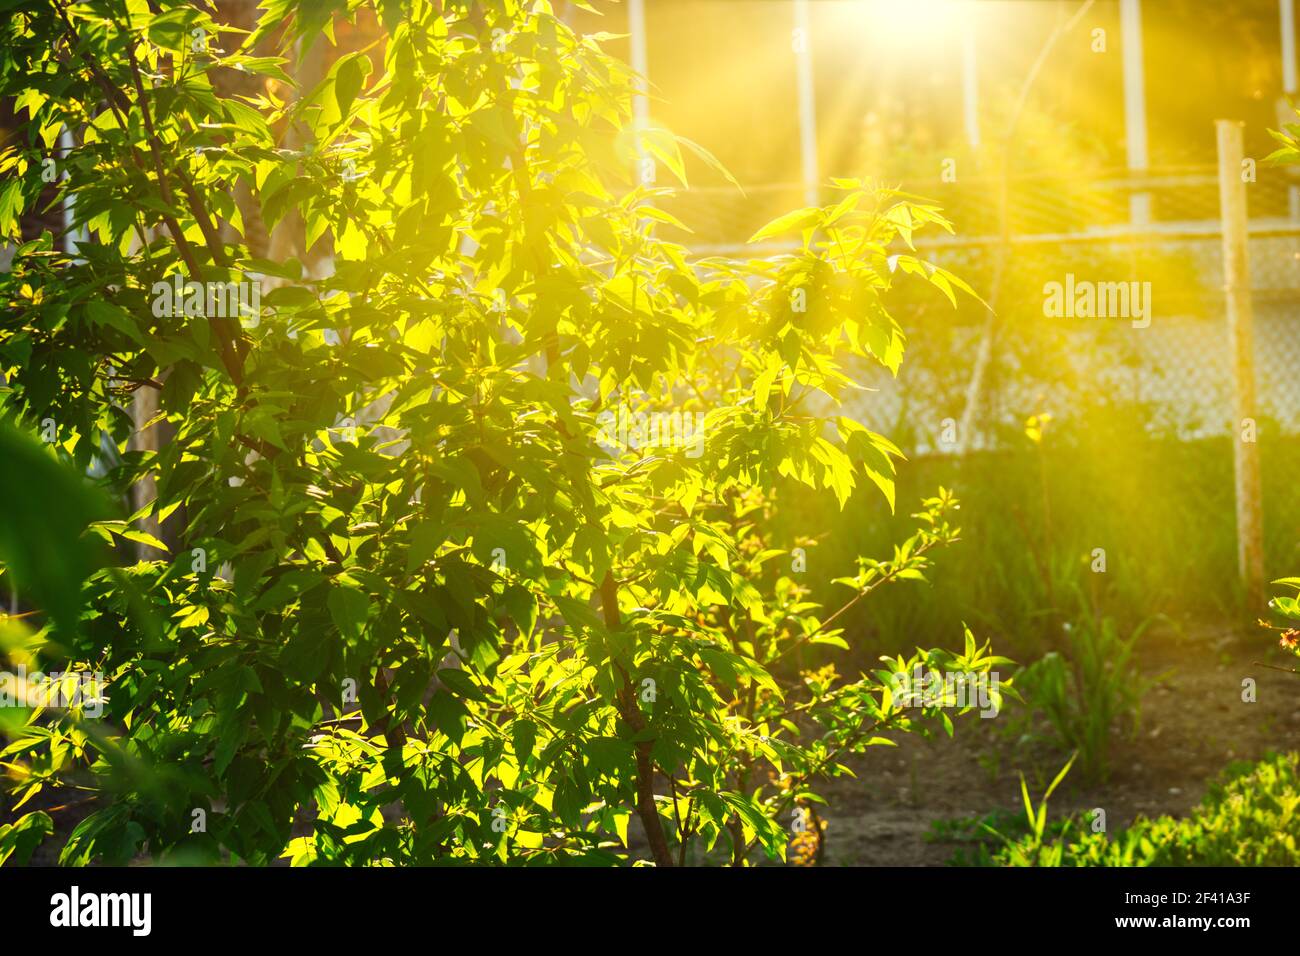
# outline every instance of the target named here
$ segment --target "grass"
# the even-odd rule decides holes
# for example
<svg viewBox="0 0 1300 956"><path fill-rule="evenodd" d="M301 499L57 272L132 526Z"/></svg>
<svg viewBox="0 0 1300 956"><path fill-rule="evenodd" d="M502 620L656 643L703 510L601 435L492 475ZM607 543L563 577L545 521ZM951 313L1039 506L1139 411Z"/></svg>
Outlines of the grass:
<svg viewBox="0 0 1300 956"><path fill-rule="evenodd" d="M1262 615L1265 608L1246 608L1237 573L1231 444L1227 438L1190 441L1146 434L1134 422L1116 426L1113 412L1047 437L1040 446L1023 439L1005 451L972 454L962 462L951 456L930 456L902 464L897 488L898 513L890 516L873 494L856 494L844 516L836 516L833 502L802 499L782 531L789 539L837 528L808 553L808 577L814 599L843 603L843 590L824 582L851 570L855 554L884 555L911 525L910 507L941 484L952 489L961 501L962 541L936 554L929 583L910 583L884 589L846 615L847 638L866 664L881 655L961 634L962 621L993 641L998 652L1025 661L1062 648L1062 624L1086 614L1111 616L1122 633L1161 613L1180 625L1237 623ZM1267 427L1261 440L1267 573L1271 578L1294 572L1300 561L1294 529L1300 521L1300 503L1292 493L1290 477L1300 465L1300 440L1268 437ZM1098 568L1099 548L1104 550L1104 572Z"/></svg>

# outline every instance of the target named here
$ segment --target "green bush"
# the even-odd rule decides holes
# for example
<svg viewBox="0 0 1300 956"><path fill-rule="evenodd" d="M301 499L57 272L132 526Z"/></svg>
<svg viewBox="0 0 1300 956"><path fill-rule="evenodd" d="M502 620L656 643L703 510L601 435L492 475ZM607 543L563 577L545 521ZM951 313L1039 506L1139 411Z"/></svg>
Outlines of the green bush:
<svg viewBox="0 0 1300 956"><path fill-rule="evenodd" d="M973 862L984 865L1020 866L1300 866L1300 754L1272 755L1257 764L1233 763L1188 818L1138 818L1133 825L1113 836L1087 832L1088 820L1070 819L1057 838L1044 841L1031 832L1016 839L1006 838L1001 850L976 854Z"/></svg>
<svg viewBox="0 0 1300 956"><path fill-rule="evenodd" d="M30 3L0 21L0 92L28 117L0 151L0 236L17 247L0 279L0 567L35 604L33 617L0 629L0 645L15 667L99 675L103 705L49 708L25 687L0 745L7 813L29 812L0 833L0 857L21 860L56 831L63 864L169 861L329 864L685 862L695 845L736 863L784 856L822 777L848 772L844 761L901 733L951 727L956 707L908 706L891 696L890 675L920 667L976 675L1002 664L965 629L951 632L963 650L919 650L870 675L799 674L802 653L849 649L842 615L887 582L922 578L933 550L956 539L952 495L926 496L912 531L873 559L861 551L825 610L808 598L798 541L771 533L780 478L844 505L858 485L893 509L895 445L824 402L855 391L843 369L862 359L897 372L906 340L886 304L891 285L910 274L954 303L965 282L910 253L915 231L952 228L933 206L855 180L835 179L836 201L774 219L752 241L790 236L795 248L776 259L700 259L660 235L669 178L728 175L701 146L634 121L632 73L539 2L269 4L246 37L186 0L122 4ZM52 168L87 237L71 255L47 232L25 242L19 215L45 202ZM361 18L383 34L295 87L283 69ZM135 449L129 407L152 405L173 434L157 449ZM72 832L27 801L73 789L90 813ZM106 516L83 486L87 471L116 503L142 487L157 492L132 515ZM240 75L281 84L284 96L232 94L225 81ZM330 251L328 276L287 252ZM173 516L183 525L169 543L151 533ZM248 222L290 241L262 248ZM113 559L78 543L99 539L116 548ZM119 566L135 544L149 559Z"/></svg>

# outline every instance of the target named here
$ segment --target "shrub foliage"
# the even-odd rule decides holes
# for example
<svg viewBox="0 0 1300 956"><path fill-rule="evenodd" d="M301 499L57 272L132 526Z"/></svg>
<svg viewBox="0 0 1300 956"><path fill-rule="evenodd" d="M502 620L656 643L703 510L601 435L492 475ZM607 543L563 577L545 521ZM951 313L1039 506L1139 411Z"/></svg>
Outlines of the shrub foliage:
<svg viewBox="0 0 1300 956"><path fill-rule="evenodd" d="M61 848L64 863L155 858L336 863L491 861L686 862L692 841L736 863L785 854L791 827L821 778L892 733L947 725L949 708L905 708L889 692L889 674L918 664L980 674L999 663L967 633L959 651L925 650L849 680L792 666L804 653L848 645L835 610L808 603L787 541L768 535L782 483L844 502L863 484L893 503L894 445L835 410L860 356L897 370L906 339L885 305L891 283L910 274L951 299L963 283L914 255L913 231L949 225L932 205L854 180L837 180L835 201L782 216L758 235L791 241L789 254L753 261L692 257L648 176L726 175L703 148L631 119L631 72L534 0L270 3L252 33L234 31L180 0L47 0L9 12L0 44L0 94L15 97L27 125L1 154L0 233L20 243L19 218L57 190L87 234L73 252L50 230L23 243L0 282L4 441L26 456L4 457L6 521L43 527L62 564L36 560L28 534L0 539L8 569L41 613L4 629L11 659L105 674L109 686L100 720L81 707L26 709L3 756L16 807L46 788L76 785L93 809ZM884 583L923 575L929 550L955 539L949 494L924 501L914 536L844 580L846 607ZM376 43L334 57L318 81L294 86L295 66L357 16L376 25ZM132 445L131 404L150 392L172 436L155 449ZM157 494L130 516L114 518L69 475L90 470L119 511L130 489L152 480ZM6 829L0 853L26 855L55 825L36 809ZM130 546L166 547L150 527L180 521L171 551L132 563L120 558ZM700 443L676 441L684 421L701 423ZM209 290L249 290L231 309ZM34 446L52 421L52 456ZM647 441L640 424L673 422Z"/></svg>
<svg viewBox="0 0 1300 956"><path fill-rule="evenodd" d="M1044 840L1042 831L1009 842L996 852L979 854L985 865L1030 866L1296 866L1300 861L1300 846L1297 842L1296 810L1300 807L1300 775L1297 771L1298 754L1276 755L1254 764L1239 763L1230 768L1211 788L1200 805L1185 820L1171 817L1143 818L1113 836L1087 831L1087 823L1068 822L1055 838Z"/></svg>

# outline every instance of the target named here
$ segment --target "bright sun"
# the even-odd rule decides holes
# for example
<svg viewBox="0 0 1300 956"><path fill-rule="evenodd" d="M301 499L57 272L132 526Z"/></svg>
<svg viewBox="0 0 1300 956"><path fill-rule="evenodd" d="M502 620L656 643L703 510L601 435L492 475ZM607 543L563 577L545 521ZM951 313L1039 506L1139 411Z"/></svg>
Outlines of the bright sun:
<svg viewBox="0 0 1300 956"><path fill-rule="evenodd" d="M936 35L942 35L964 22L967 4L953 0L853 0L852 7L856 16L873 35L886 37L891 44L907 47L933 44Z"/></svg>

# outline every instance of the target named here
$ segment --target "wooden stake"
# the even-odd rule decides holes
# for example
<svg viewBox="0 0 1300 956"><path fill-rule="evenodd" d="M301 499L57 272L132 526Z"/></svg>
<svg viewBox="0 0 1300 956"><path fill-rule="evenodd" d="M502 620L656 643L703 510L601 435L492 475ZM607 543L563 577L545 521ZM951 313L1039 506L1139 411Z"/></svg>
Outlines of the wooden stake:
<svg viewBox="0 0 1300 956"><path fill-rule="evenodd" d="M1225 294L1233 369L1234 418L1230 433L1233 440L1239 569L1251 610L1261 607L1264 599L1264 562L1263 557L1260 473L1255 428L1246 429L1246 420L1256 418L1252 307L1249 270L1246 189L1242 174L1242 123L1219 119L1216 124L1218 146Z"/></svg>

